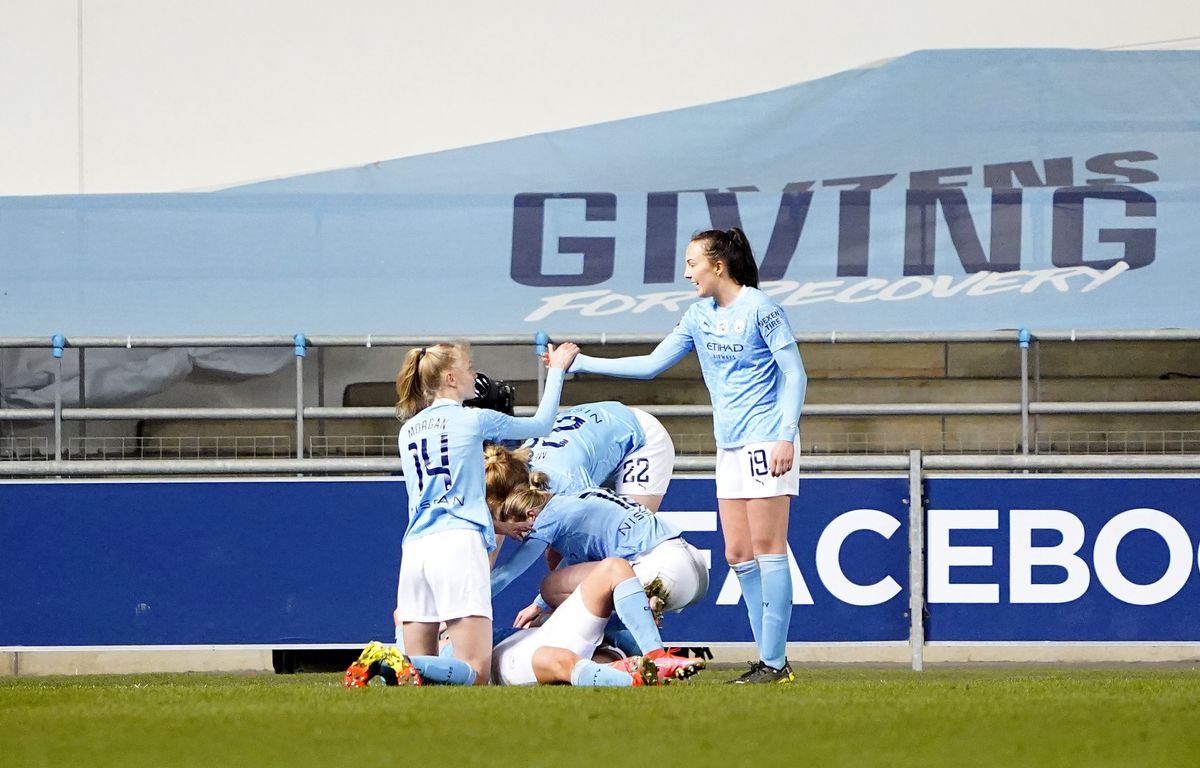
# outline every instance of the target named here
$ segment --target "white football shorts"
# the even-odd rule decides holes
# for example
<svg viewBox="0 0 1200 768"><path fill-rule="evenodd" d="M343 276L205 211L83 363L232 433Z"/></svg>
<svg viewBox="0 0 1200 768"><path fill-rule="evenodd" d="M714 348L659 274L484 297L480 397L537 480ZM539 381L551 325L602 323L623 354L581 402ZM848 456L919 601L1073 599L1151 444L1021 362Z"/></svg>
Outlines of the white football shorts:
<svg viewBox="0 0 1200 768"><path fill-rule="evenodd" d="M640 448L628 454L615 471L615 491L620 495L665 496L673 471L675 456L675 449L669 433L655 417L637 408L630 408L645 433L645 444Z"/></svg>
<svg viewBox="0 0 1200 768"><path fill-rule="evenodd" d="M425 535L406 542L403 547L397 592L397 614L400 621L423 622L439 622L470 616L492 617L490 574L487 550L482 536L477 530L455 529Z"/></svg>
<svg viewBox="0 0 1200 768"><path fill-rule="evenodd" d="M716 460L716 497L727 499L755 499L799 495L799 472L795 460L789 472L775 478L770 474L769 461L775 441L765 441L748 444L734 449L718 449ZM800 454L799 437L794 440L794 455L798 458Z"/></svg>
<svg viewBox="0 0 1200 768"><path fill-rule="evenodd" d="M679 536L664 542L630 560L632 567L640 582L645 585L660 576L668 595L665 610L677 612L701 600L707 592L709 581L708 563L700 551Z"/></svg>
<svg viewBox="0 0 1200 768"><path fill-rule="evenodd" d="M581 589L577 588L551 615L544 624L537 628L518 631L494 646L492 658L492 681L500 685L532 685L537 683L533 662L534 652L543 647L553 647L565 649L584 659L589 659L601 641L608 618L593 616L584 605Z"/></svg>

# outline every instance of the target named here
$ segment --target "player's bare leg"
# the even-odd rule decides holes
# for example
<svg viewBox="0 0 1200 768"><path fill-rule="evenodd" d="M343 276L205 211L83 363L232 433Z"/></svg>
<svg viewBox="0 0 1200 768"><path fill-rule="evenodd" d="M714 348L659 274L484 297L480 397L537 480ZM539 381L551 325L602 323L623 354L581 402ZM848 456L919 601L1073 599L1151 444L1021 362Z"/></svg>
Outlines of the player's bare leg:
<svg viewBox="0 0 1200 768"><path fill-rule="evenodd" d="M468 616L445 621L446 630L452 644L454 657L469 664L476 672L475 685L486 685L490 681L492 642L492 622L490 618L479 616ZM436 653L436 624L433 642L434 653ZM408 643L407 623L405 638Z"/></svg>
<svg viewBox="0 0 1200 768"><path fill-rule="evenodd" d="M573 593L600 564L595 562L588 562L556 569L547 575L542 581L541 588L542 599L552 607L558 607ZM596 615L609 615L605 613Z"/></svg>

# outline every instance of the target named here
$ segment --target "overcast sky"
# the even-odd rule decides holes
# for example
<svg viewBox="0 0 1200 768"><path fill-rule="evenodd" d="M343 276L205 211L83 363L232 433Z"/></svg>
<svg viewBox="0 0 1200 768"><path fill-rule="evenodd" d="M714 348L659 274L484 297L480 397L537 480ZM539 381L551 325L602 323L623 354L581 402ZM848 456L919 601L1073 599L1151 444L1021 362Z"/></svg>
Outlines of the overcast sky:
<svg viewBox="0 0 1200 768"><path fill-rule="evenodd" d="M790 85L921 49L991 47L1200 48L1200 4L1194 0L1007 0L1003 3L957 0L843 1L837 3L616 0L582 3L547 0L502 3L473 0L447 3L353 0L0 0L0 195L194 190L353 165L721 100Z"/></svg>

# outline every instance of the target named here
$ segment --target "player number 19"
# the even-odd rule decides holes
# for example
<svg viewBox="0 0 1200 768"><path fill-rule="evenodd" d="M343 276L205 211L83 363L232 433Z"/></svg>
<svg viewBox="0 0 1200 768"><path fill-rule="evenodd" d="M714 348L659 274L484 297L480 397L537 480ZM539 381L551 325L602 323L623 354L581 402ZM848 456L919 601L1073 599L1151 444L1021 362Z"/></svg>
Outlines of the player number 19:
<svg viewBox="0 0 1200 768"><path fill-rule="evenodd" d="M761 477L769 474L769 468L766 451L763 449L757 449L749 453L750 463L751 475L755 477Z"/></svg>

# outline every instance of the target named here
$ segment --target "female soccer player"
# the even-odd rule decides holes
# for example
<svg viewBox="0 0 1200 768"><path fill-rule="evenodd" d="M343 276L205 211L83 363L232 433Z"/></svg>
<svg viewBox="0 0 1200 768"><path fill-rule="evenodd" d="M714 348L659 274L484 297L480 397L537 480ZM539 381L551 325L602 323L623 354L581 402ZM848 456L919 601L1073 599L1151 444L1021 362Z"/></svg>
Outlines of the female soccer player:
<svg viewBox="0 0 1200 768"><path fill-rule="evenodd" d="M579 494L554 494L537 487L542 479L535 471L531 485L514 491L498 506L497 518L506 522L533 521L533 527L509 559L494 570L491 579L492 595L497 594L551 549L562 557L562 566L544 579L541 598L518 614L516 625L523 626L562 603L600 562L613 557L628 560L641 585L646 586L657 580L664 610L678 611L701 600L708 588L708 567L701 553L683 539L678 528L656 516L642 506L598 487Z"/></svg>
<svg viewBox="0 0 1200 768"><path fill-rule="evenodd" d="M528 485L529 470L541 471L548 479L548 491L572 494L603 485L611 476L618 492L656 513L673 473L675 450L670 435L656 418L645 412L617 402L607 401L576 406L559 413L550 435L529 441L515 452L499 446L490 446L485 450L486 476L489 500L503 499L512 489Z"/></svg>
<svg viewBox="0 0 1200 768"><path fill-rule="evenodd" d="M686 249L684 277L694 285L701 300L691 305L675 328L650 355L606 360L579 354L569 371L647 379L656 377L695 348L712 401L717 449L716 478L719 513L727 560L739 577L760 659L736 682L743 683L789 682L795 679L785 654L792 604L792 584L787 558L788 497L798 495L799 481L794 459L797 448L798 420L808 382L790 324L782 308L758 289L758 270L748 240L739 228L705 231L694 236Z"/></svg>
<svg viewBox="0 0 1200 768"><path fill-rule="evenodd" d="M619 686L660 685L666 681L690 677L705 666L704 660L672 656L665 651L656 627L649 617L646 596L629 563L620 558L609 558L597 564L557 611L540 627L518 631L496 645L493 655L493 680L502 685L566 683L578 686ZM590 661L610 616L614 612L625 621L635 635L639 636L643 655L611 665L600 664Z"/></svg>
<svg viewBox="0 0 1200 768"><path fill-rule="evenodd" d="M441 344L408 351L397 378L398 415L406 420L399 432L399 448L408 497L408 525L404 535L397 596L397 618L401 623L406 654L436 657L439 622L445 622L457 658L467 663L457 673L440 681L461 684L486 684L489 680L492 636L488 553L497 547L491 517L486 501L483 473L483 440L524 439L547 434L552 426L561 393L563 373L579 349L570 344L550 352L550 369L543 398L534 417L518 418L487 409L463 408L463 401L474 397L476 373L466 344Z"/></svg>

